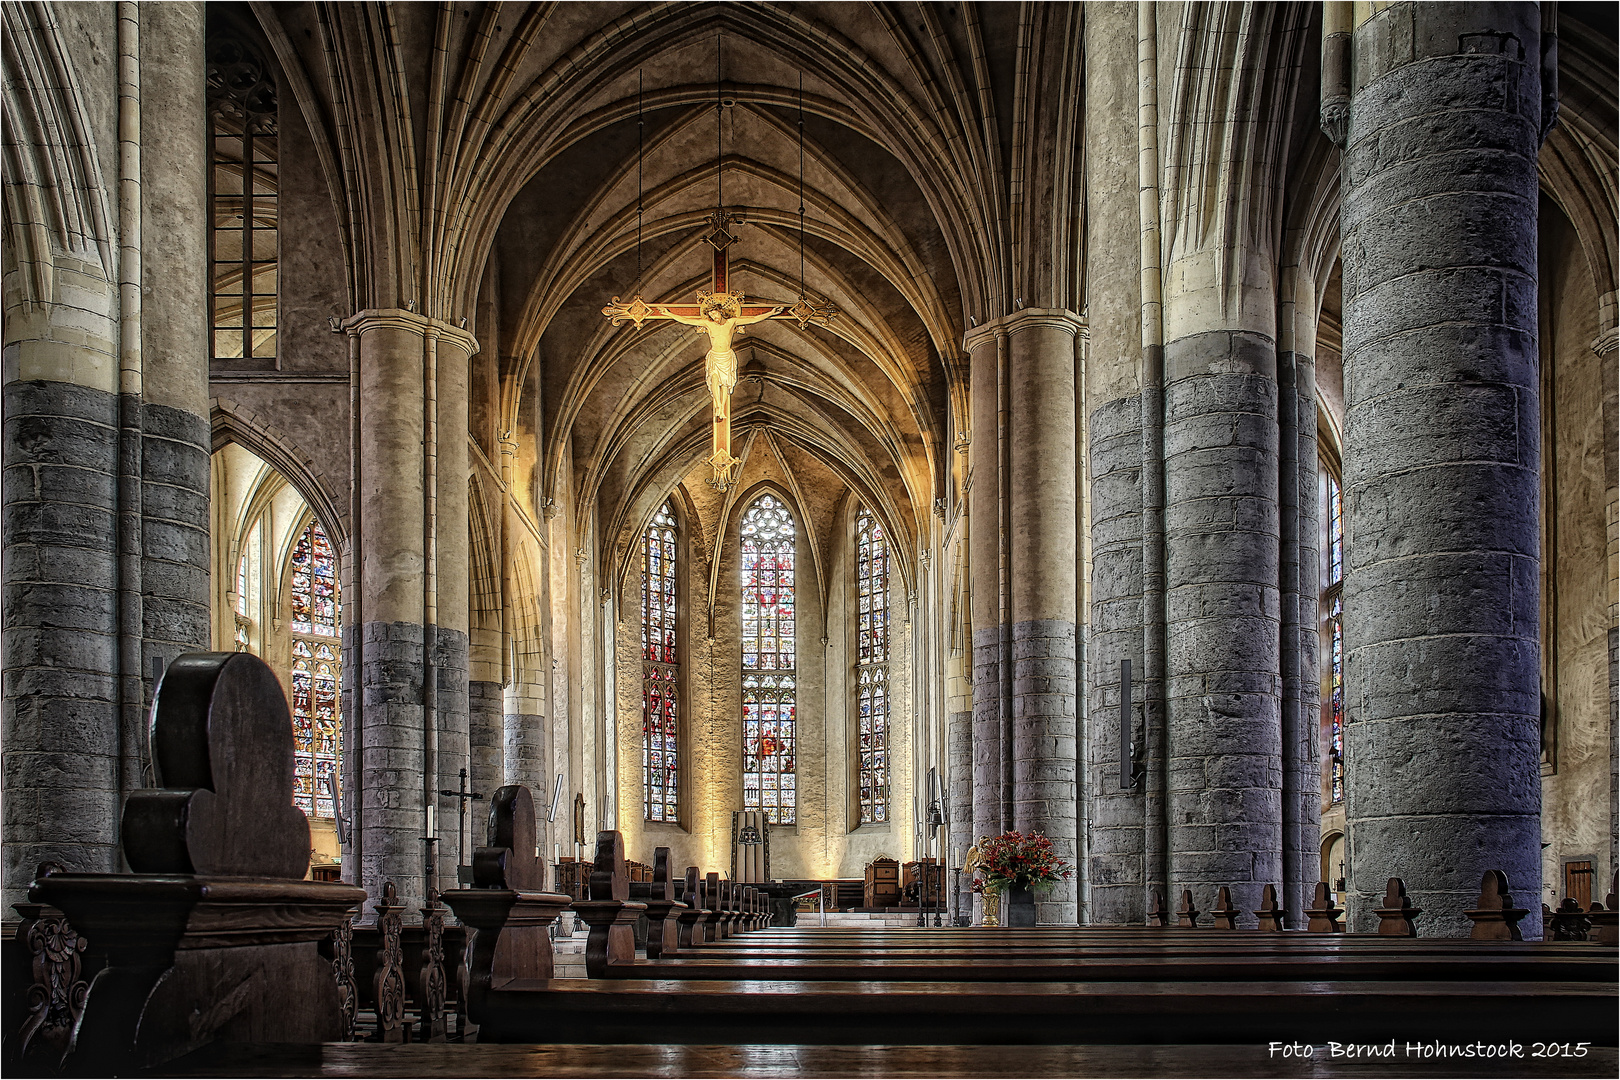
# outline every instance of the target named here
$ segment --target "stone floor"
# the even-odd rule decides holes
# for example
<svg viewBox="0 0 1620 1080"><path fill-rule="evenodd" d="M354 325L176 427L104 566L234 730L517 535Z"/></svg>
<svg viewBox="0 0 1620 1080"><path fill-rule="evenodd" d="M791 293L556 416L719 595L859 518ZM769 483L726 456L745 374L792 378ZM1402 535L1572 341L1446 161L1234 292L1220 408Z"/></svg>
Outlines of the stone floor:
<svg viewBox="0 0 1620 1080"><path fill-rule="evenodd" d="M1327 1046L1313 1047L1311 1057L1286 1056L1266 1046L944 1046L617 1046L583 1045L330 1044L309 1046L220 1046L167 1065L151 1075L261 1077L405 1077L692 1078L857 1078L1082 1077L1439 1078L1462 1077L1615 1077L1620 1064L1615 1048L1593 1048L1582 1058L1486 1060L1436 1060L1401 1056L1389 1061L1351 1061L1331 1058Z"/></svg>

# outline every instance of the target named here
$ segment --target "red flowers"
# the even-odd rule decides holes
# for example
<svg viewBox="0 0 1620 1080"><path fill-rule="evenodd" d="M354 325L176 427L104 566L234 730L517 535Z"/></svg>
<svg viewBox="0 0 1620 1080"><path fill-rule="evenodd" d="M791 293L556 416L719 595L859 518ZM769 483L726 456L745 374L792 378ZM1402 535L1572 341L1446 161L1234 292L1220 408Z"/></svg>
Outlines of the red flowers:
<svg viewBox="0 0 1620 1080"><path fill-rule="evenodd" d="M983 878L983 885L994 889L1050 886L1071 876L1074 868L1055 854L1051 840L1040 833L1024 834L1014 831L981 842L978 846L979 871Z"/></svg>

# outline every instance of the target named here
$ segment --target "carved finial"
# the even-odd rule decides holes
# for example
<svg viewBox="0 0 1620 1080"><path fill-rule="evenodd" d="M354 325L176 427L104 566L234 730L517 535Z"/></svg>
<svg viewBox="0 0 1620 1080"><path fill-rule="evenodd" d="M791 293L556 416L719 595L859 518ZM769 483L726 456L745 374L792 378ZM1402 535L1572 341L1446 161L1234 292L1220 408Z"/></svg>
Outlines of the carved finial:
<svg viewBox="0 0 1620 1080"><path fill-rule="evenodd" d="M1147 919L1148 926L1155 926L1166 927L1170 925L1170 912L1166 909L1163 892L1155 889L1150 895L1150 904Z"/></svg>
<svg viewBox="0 0 1620 1080"><path fill-rule="evenodd" d="M309 864L309 828L304 813L293 804L294 763L292 722L278 676L252 653L185 653L167 667L155 693L150 732L156 787L131 793L123 814L123 847L131 870L141 874L187 874L303 878Z"/></svg>
<svg viewBox="0 0 1620 1080"><path fill-rule="evenodd" d="M520 891L545 891L545 863L537 854L537 829L533 800L527 788L521 785L506 785L492 795L487 845L476 848L473 857L474 887Z"/></svg>
<svg viewBox="0 0 1620 1080"><path fill-rule="evenodd" d="M1554 940L1569 941L1588 941L1588 932L1591 926L1591 921L1573 898L1567 896L1552 914L1551 920Z"/></svg>
<svg viewBox="0 0 1620 1080"><path fill-rule="evenodd" d="M1217 903L1212 912L1215 922L1215 928L1221 930L1238 930L1236 920L1239 913L1232 902L1229 887L1223 886L1218 889Z"/></svg>
<svg viewBox="0 0 1620 1080"><path fill-rule="evenodd" d="M1522 940L1522 935L1517 924L1529 911L1514 907L1508 891L1508 879L1503 871L1492 869L1484 872L1480 894L1475 910L1463 912L1473 923L1470 938L1474 940Z"/></svg>
<svg viewBox="0 0 1620 1080"><path fill-rule="evenodd" d="M1422 911L1412 905L1401 879L1392 876L1389 880L1383 907L1375 910L1381 921L1378 932L1381 936L1417 937L1414 920Z"/></svg>
<svg viewBox="0 0 1620 1080"><path fill-rule="evenodd" d="M1280 932L1284 930L1286 913L1278 903L1275 885L1268 884L1264 887L1261 908L1254 912L1258 920L1258 929L1263 931Z"/></svg>
<svg viewBox="0 0 1620 1080"><path fill-rule="evenodd" d="M1182 891L1181 906L1177 911L1178 919L1177 926L1185 928L1197 928L1197 920L1200 913L1194 905L1192 893L1190 889Z"/></svg>
<svg viewBox="0 0 1620 1080"><path fill-rule="evenodd" d="M1311 932L1328 933L1342 933L1343 928L1340 918L1345 912L1333 903L1332 895L1326 882L1318 882L1315 887L1313 905L1305 911L1309 919L1307 930Z"/></svg>
<svg viewBox="0 0 1620 1080"><path fill-rule="evenodd" d="M612 900L627 901L629 897L629 882L626 870L622 835L617 830L601 830L598 834L595 858L589 884L589 896L592 901Z"/></svg>

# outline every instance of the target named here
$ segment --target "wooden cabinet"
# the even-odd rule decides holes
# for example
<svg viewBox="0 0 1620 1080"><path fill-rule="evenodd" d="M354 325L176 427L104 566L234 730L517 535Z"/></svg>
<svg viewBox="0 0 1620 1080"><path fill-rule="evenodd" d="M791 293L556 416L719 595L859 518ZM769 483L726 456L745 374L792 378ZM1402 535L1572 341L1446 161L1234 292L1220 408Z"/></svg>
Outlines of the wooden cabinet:
<svg viewBox="0 0 1620 1080"><path fill-rule="evenodd" d="M864 907L877 908L898 906L900 899L900 867L895 859L879 858L868 864L865 870L864 897Z"/></svg>

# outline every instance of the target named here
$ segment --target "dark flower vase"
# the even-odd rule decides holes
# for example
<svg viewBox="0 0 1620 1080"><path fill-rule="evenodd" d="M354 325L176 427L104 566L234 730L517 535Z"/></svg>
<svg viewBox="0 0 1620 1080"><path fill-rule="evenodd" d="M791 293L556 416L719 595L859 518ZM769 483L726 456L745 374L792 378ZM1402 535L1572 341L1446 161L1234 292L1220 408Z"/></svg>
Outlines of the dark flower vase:
<svg viewBox="0 0 1620 1080"><path fill-rule="evenodd" d="M1032 928L1036 926L1035 892L1032 888L1013 886L1007 893L1007 912L1005 925L1011 928Z"/></svg>

